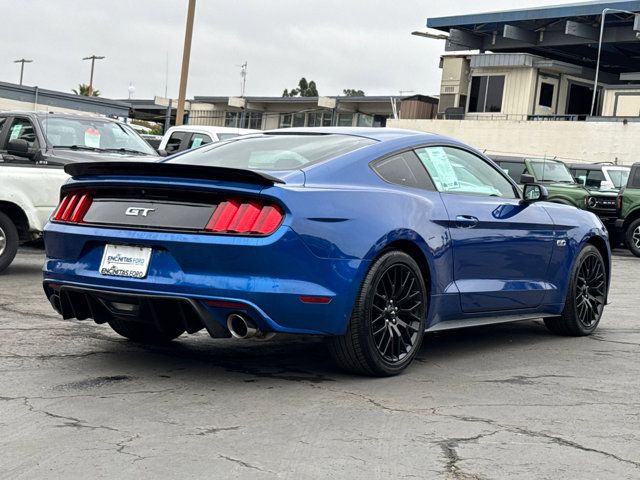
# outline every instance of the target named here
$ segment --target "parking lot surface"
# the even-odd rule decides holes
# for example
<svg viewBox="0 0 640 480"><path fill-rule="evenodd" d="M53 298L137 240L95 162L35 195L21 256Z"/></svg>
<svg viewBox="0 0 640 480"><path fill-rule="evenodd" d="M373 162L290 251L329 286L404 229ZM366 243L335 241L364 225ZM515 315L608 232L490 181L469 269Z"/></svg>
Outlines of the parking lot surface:
<svg viewBox="0 0 640 480"><path fill-rule="evenodd" d="M640 260L620 250L615 256L611 302L595 335L583 339L551 336L539 321L428 335L416 362L401 376L381 380L346 375L333 366L319 338L278 337L268 342L212 339L204 333L181 337L168 347L143 347L116 336L107 325L61 320L44 298L40 283L43 252L23 249L12 266L0 278L0 478L205 478L290 479L347 478L503 479L508 478L640 478L640 317L637 304Z"/></svg>

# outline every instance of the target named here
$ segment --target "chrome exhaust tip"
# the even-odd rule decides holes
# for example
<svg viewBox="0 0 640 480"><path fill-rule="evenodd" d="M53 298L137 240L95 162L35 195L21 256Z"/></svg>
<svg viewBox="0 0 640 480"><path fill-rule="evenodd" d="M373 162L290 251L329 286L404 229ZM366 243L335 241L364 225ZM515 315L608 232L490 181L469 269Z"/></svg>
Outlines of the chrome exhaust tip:
<svg viewBox="0 0 640 480"><path fill-rule="evenodd" d="M227 327L233 337L239 339L244 339L255 338L261 340L268 340L274 337L276 333L270 332L261 332L252 320L244 315L237 313L232 313L227 318Z"/></svg>

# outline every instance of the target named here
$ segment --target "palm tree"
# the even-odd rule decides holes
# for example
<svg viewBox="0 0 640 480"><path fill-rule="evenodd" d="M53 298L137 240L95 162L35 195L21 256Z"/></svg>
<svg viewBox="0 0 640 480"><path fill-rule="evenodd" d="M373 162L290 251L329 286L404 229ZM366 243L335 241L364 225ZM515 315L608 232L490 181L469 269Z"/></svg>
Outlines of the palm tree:
<svg viewBox="0 0 640 480"><path fill-rule="evenodd" d="M72 89L72 92L77 95L85 96L92 96L96 97L101 95L100 94L99 90L92 89L91 95L89 95L89 85L85 84L79 84L78 89Z"/></svg>

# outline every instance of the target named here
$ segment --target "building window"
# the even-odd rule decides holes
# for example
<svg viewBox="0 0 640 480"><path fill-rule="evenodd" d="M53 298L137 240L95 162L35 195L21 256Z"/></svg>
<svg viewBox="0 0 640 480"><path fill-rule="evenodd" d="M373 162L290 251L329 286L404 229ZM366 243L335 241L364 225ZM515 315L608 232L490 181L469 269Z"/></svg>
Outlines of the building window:
<svg viewBox="0 0 640 480"><path fill-rule="evenodd" d="M238 127L239 117L240 112L226 112L225 117L225 127L232 127L236 128Z"/></svg>
<svg viewBox="0 0 640 480"><path fill-rule="evenodd" d="M358 114L358 118L357 125L359 127L372 127L374 118L373 116L364 114Z"/></svg>
<svg viewBox="0 0 640 480"><path fill-rule="evenodd" d="M308 114L307 119L307 127L320 127L331 126L332 122L332 112L314 112Z"/></svg>
<svg viewBox="0 0 640 480"><path fill-rule="evenodd" d="M553 84L542 82L541 85L540 91L539 106L545 107L552 108L553 104L554 91L555 87Z"/></svg>
<svg viewBox="0 0 640 480"><path fill-rule="evenodd" d="M353 116L355 116L351 113L339 113L337 119L337 125L343 127L349 127L353 126Z"/></svg>
<svg viewBox="0 0 640 480"><path fill-rule="evenodd" d="M305 127L305 114L301 113L288 113L284 114L280 114L279 124L279 128L301 127Z"/></svg>
<svg viewBox="0 0 640 480"><path fill-rule="evenodd" d="M226 112L225 117L225 126L228 127L240 128L261 129L262 125L262 112L243 112L232 112Z"/></svg>
<svg viewBox="0 0 640 480"><path fill-rule="evenodd" d="M497 75L493 76L475 76L472 78L469 104L468 112L493 113L501 112L505 80L505 75Z"/></svg>

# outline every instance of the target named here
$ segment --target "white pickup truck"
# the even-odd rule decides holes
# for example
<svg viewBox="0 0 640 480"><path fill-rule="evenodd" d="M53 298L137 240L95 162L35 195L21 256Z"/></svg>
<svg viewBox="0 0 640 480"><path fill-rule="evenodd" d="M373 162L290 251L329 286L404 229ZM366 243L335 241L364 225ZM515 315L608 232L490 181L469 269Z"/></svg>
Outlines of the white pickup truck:
<svg viewBox="0 0 640 480"><path fill-rule="evenodd" d="M58 166L39 165L29 161L7 161L0 156L0 272L7 268L14 259L19 244L39 238L43 228L59 201L60 186L69 178L62 168Z"/></svg>

